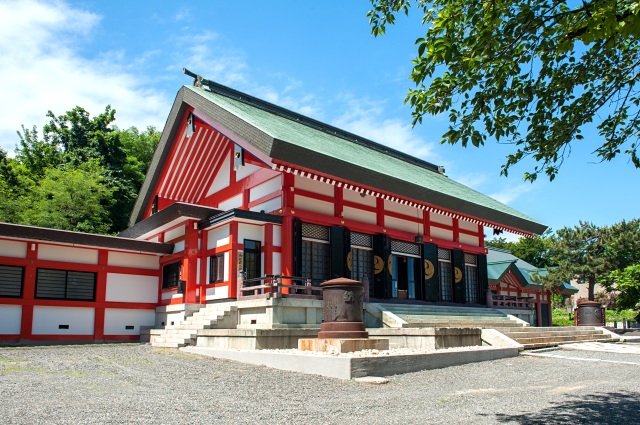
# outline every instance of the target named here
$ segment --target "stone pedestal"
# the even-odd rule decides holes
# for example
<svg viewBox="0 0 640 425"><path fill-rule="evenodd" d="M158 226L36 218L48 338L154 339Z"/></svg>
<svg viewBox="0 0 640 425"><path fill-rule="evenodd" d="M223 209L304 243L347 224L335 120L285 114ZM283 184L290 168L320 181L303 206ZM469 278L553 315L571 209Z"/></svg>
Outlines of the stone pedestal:
<svg viewBox="0 0 640 425"><path fill-rule="evenodd" d="M389 350L389 339L373 338L362 338L340 339L328 339L318 338L316 339L300 339L298 342L298 349L305 351L311 351L333 353L346 353L364 350Z"/></svg>

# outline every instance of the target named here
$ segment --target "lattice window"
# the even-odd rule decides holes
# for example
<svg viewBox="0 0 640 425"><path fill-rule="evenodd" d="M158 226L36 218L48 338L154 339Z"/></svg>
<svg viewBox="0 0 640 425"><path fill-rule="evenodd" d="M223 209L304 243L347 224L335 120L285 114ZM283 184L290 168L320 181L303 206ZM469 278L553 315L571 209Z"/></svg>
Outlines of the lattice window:
<svg viewBox="0 0 640 425"><path fill-rule="evenodd" d="M452 279L451 268L451 263L449 262L439 261L440 279L440 297L441 301L453 301Z"/></svg>
<svg viewBox="0 0 640 425"><path fill-rule="evenodd" d="M478 255L465 253L464 255L464 259L466 265L467 264L477 265L477 256Z"/></svg>
<svg viewBox="0 0 640 425"><path fill-rule="evenodd" d="M478 273L478 269L476 265L470 264L466 264L465 267L466 296L466 303L479 303L479 292Z"/></svg>
<svg viewBox="0 0 640 425"><path fill-rule="evenodd" d="M449 250L439 248L438 251L438 259L440 260L451 261L451 251Z"/></svg>
<svg viewBox="0 0 640 425"><path fill-rule="evenodd" d="M419 256L420 254L420 250L419 245L412 243L401 241L395 240L391 240L391 248L392 252L402 253L407 254Z"/></svg>
<svg viewBox="0 0 640 425"><path fill-rule="evenodd" d="M325 241L329 241L330 237L329 236L329 228L325 226L316 225L307 223L302 223L302 237L312 239Z"/></svg>
<svg viewBox="0 0 640 425"><path fill-rule="evenodd" d="M18 298L22 296L23 268L16 266L2 266L0 268L0 297L13 297Z"/></svg>
<svg viewBox="0 0 640 425"><path fill-rule="evenodd" d="M329 279L329 254L330 248L329 244L325 243L306 240L303 240L302 245L302 276L312 280L313 285L317 285Z"/></svg>
<svg viewBox="0 0 640 425"><path fill-rule="evenodd" d="M367 234L362 233L352 232L350 237L351 239L351 244L352 246L356 246L370 248L372 247L372 236Z"/></svg>
<svg viewBox="0 0 640 425"><path fill-rule="evenodd" d="M352 273L351 278L363 283L368 282L369 286L370 295L372 295L373 287L373 252L370 250L353 248L351 252L352 258Z"/></svg>
<svg viewBox="0 0 640 425"><path fill-rule="evenodd" d="M94 301L95 291L96 273L72 271L52 269L42 269L38 268L36 275L36 286L35 297L43 299L60 299L84 301Z"/></svg>

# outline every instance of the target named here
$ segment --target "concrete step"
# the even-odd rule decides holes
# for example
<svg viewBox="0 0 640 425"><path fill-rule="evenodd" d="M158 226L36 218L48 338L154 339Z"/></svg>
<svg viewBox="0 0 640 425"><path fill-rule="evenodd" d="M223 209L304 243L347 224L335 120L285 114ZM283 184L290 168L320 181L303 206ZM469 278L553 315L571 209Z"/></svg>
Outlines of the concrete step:
<svg viewBox="0 0 640 425"><path fill-rule="evenodd" d="M183 346L190 342L195 342L195 338L190 338L168 337L155 337L151 339L151 341L152 345L156 343L169 343L182 344L182 347Z"/></svg>
<svg viewBox="0 0 640 425"><path fill-rule="evenodd" d="M593 331L597 329L592 326L582 326L578 327L574 326L549 327L535 327L527 327L521 331L524 332L554 332L579 331ZM495 329L499 331L501 329Z"/></svg>
<svg viewBox="0 0 640 425"><path fill-rule="evenodd" d="M556 336L520 338L517 339L518 342L524 345L528 344L549 343L560 343L579 342L590 341L594 339L610 340L611 339L609 335L597 334L591 334L589 335L558 336Z"/></svg>
<svg viewBox="0 0 640 425"><path fill-rule="evenodd" d="M564 341L562 342L552 343L546 342L534 343L530 343L522 344L525 350L557 346L559 345L573 343L578 341ZM584 340L578 342L605 342L610 343L614 340L604 338L600 339L596 338L594 339Z"/></svg>
<svg viewBox="0 0 640 425"><path fill-rule="evenodd" d="M409 312L418 312L444 314L454 314L458 313L463 314L495 314L502 315L504 314L494 309L486 308L474 308L435 306L419 306L388 304L377 304L388 311L396 312L400 312L404 311Z"/></svg>
<svg viewBox="0 0 640 425"><path fill-rule="evenodd" d="M451 315L447 316L443 315L427 315L405 314L397 314L395 315L405 320L410 319L410 320L425 321L432 320L436 321L441 320L456 321L454 320L463 321L491 321L495 322L506 321L510 321L511 319L505 316L463 316Z"/></svg>
<svg viewBox="0 0 640 425"><path fill-rule="evenodd" d="M603 335L603 333L591 330L577 331L563 331L549 332L539 331L537 332L523 331L519 329L514 329L510 328L501 330L501 332L512 339L517 338L524 338L547 337L569 337L573 336L594 335Z"/></svg>
<svg viewBox="0 0 640 425"><path fill-rule="evenodd" d="M469 328L486 328L493 329L499 326L505 328L506 323L502 322L498 323L488 322L464 322L454 321L450 322L444 321L439 321L437 322L408 322L402 327L446 327ZM515 327L522 327L522 325L516 322L513 322L513 325L508 325Z"/></svg>

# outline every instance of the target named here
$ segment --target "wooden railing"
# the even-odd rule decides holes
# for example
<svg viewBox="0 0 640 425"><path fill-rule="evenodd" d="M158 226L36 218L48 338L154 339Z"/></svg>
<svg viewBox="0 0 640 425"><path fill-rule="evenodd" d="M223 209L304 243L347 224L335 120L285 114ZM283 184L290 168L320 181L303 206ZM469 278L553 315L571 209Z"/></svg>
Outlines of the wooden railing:
<svg viewBox="0 0 640 425"><path fill-rule="evenodd" d="M291 297L295 298L318 299L322 299L322 289L318 286L313 285L311 279L299 277L278 275L266 275L261 277L249 279L245 279L240 275L238 278L238 299L256 299L276 297L281 298Z"/></svg>
<svg viewBox="0 0 640 425"><path fill-rule="evenodd" d="M528 310L533 309L532 303L535 298L531 296L514 296L508 295L496 294L489 292L487 298L487 303L489 307L498 308L505 308L528 309Z"/></svg>

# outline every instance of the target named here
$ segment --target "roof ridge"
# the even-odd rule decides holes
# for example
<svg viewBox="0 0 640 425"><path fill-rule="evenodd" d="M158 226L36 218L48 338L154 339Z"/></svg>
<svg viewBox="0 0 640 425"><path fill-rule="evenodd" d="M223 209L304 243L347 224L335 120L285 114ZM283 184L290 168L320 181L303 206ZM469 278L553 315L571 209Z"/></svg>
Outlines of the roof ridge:
<svg viewBox="0 0 640 425"><path fill-rule="evenodd" d="M282 107L207 79L184 68L183 73L194 78L194 86L246 104L263 110L270 113L346 140L398 159L439 174L444 175L444 167L425 161L402 152L328 124Z"/></svg>

